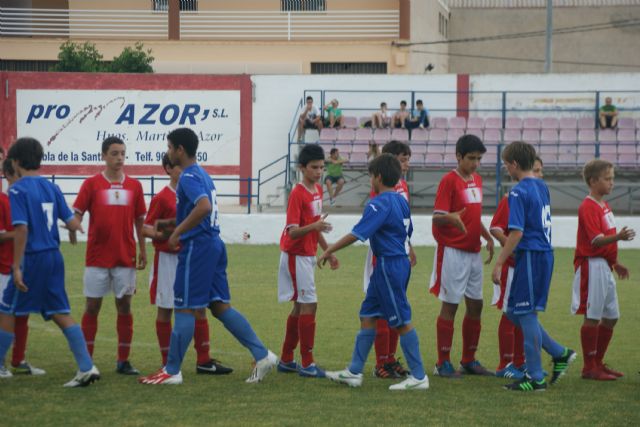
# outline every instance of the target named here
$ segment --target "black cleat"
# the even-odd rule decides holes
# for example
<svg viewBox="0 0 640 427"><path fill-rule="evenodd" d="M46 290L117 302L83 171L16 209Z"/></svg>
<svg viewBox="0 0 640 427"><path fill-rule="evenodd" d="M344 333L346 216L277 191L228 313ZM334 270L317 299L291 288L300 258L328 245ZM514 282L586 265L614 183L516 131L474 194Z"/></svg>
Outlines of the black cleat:
<svg viewBox="0 0 640 427"><path fill-rule="evenodd" d="M546 391L547 387L547 383L544 378L540 381L535 381L528 377L523 378L523 379L513 383L503 386L505 390L513 391L517 391L528 392L535 391L537 392L542 391Z"/></svg>
<svg viewBox="0 0 640 427"><path fill-rule="evenodd" d="M196 367L196 374L221 375L226 375L232 373L233 369L225 366L221 364L221 362L215 359L210 359L209 361L203 364L198 364Z"/></svg>
<svg viewBox="0 0 640 427"><path fill-rule="evenodd" d="M553 366L552 377L549 384L555 384L565 374L568 369L569 365L576 359L577 355L573 350L566 348L563 355L560 357L553 359Z"/></svg>
<svg viewBox="0 0 640 427"><path fill-rule="evenodd" d="M140 375L140 371L134 367L133 367L129 361L126 361L122 362L118 362L116 371L118 374L127 375Z"/></svg>

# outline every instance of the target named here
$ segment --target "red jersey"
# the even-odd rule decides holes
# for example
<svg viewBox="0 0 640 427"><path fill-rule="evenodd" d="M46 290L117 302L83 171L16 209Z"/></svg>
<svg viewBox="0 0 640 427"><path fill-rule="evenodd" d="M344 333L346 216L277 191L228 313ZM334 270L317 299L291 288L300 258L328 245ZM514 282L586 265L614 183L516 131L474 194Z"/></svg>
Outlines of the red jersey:
<svg viewBox="0 0 640 427"><path fill-rule="evenodd" d="M574 263L577 267L585 257L603 257L611 267L617 262L617 253L618 247L616 242L600 247L594 247L593 242L597 237L614 235L617 233L616 229L614 216L608 204L603 201L602 204L591 197L587 196L580 205L578 213L578 220L577 243L575 254Z"/></svg>
<svg viewBox="0 0 640 427"><path fill-rule="evenodd" d="M507 237L509 234L508 222L509 218L509 213L508 196L505 195L499 204L490 224L490 230L497 229L503 232ZM515 267L515 260L512 254L507 260L505 264L509 267Z"/></svg>
<svg viewBox="0 0 640 427"><path fill-rule="evenodd" d="M474 173L469 180L464 180L456 170L452 170L443 177L438 187L435 200L434 213L446 214L466 209L461 218L468 232L464 234L452 225L447 224L439 227L432 225L432 232L436 241L439 245L451 247L470 252L479 252L481 248L480 240L482 227L481 219L482 209L482 180L480 176Z"/></svg>
<svg viewBox="0 0 640 427"><path fill-rule="evenodd" d="M315 184L315 192L310 192L303 184L298 183L291 192L288 203L287 212L286 225L281 236L280 243L280 248L282 251L292 255L311 256L315 256L317 252L317 248L319 231L312 231L300 238L295 240L290 238L288 231L292 226L303 227L319 220L322 210L322 188L319 184Z"/></svg>
<svg viewBox="0 0 640 427"><path fill-rule="evenodd" d="M136 219L142 217L146 212L142 186L139 181L125 175L122 182L111 182L101 173L100 173L84 180L73 206L76 212L83 214L88 211L90 216L86 257L86 266L105 268L124 267L136 267L136 245L134 237L134 224Z"/></svg>
<svg viewBox="0 0 640 427"><path fill-rule="evenodd" d="M144 224L153 228L155 224L156 220L175 219L176 217L176 191L170 186L168 185L152 198ZM153 239L152 243L156 251L159 251L171 253L178 253L181 249L171 250L168 245L168 240L161 240Z"/></svg>
<svg viewBox="0 0 640 427"><path fill-rule="evenodd" d="M394 188L395 192L396 192L400 194L408 201L409 201L409 191L407 183L402 177L398 182ZM370 198L373 198L377 196L377 194L372 188L370 191Z"/></svg>
<svg viewBox="0 0 640 427"><path fill-rule="evenodd" d="M0 243L0 274L9 275L11 271L13 260L13 241L12 239L6 240ZM11 214L8 196L4 193L0 192L0 233L9 232L13 230L11 219Z"/></svg>

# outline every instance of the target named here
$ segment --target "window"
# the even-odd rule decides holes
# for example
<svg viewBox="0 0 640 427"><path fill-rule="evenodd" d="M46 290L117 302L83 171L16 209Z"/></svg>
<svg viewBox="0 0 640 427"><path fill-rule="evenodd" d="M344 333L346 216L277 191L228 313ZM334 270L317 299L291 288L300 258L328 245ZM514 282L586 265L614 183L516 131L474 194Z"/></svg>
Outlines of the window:
<svg viewBox="0 0 640 427"><path fill-rule="evenodd" d="M448 38L448 22L449 20L441 13L439 13L439 17L438 28L439 34L441 34L444 38Z"/></svg>
<svg viewBox="0 0 640 427"><path fill-rule="evenodd" d="M383 62L379 63L366 63L311 63L311 74L387 74L387 63Z"/></svg>
<svg viewBox="0 0 640 427"><path fill-rule="evenodd" d="M326 0L281 0L281 11L326 11Z"/></svg>
<svg viewBox="0 0 640 427"><path fill-rule="evenodd" d="M9 60L5 59L0 61L0 71L29 71L46 72L59 61L55 60Z"/></svg>
<svg viewBox="0 0 640 427"><path fill-rule="evenodd" d="M198 9L197 4L197 0L179 0L180 8L181 11L197 11ZM169 5L169 0L152 0L153 10L158 11L168 11Z"/></svg>

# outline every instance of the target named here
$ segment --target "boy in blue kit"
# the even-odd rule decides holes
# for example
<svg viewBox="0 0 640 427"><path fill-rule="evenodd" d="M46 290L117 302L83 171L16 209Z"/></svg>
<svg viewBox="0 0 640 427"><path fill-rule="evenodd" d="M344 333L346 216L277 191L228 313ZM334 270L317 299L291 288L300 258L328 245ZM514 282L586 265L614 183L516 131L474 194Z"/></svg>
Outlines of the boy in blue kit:
<svg viewBox="0 0 640 427"><path fill-rule="evenodd" d="M8 156L19 179L11 187L9 193L12 222L14 229L14 255L11 280L0 297L0 360L3 360L14 338L15 316L22 316L31 313L40 313L46 321L52 319L64 333L79 369L76 375L65 387L81 387L89 385L101 377L89 354L81 328L71 319L69 303L64 287L64 263L59 248L60 243L57 223L58 219L64 220L69 230L82 230L81 225L69 208L59 188L37 174L43 155L43 147L37 140L30 138L20 138L10 148Z"/></svg>
<svg viewBox="0 0 640 427"><path fill-rule="evenodd" d="M174 290L175 321L171 337L167 364L156 373L139 379L140 384L182 384L181 364L194 334L196 310L209 307L212 313L237 340L251 352L256 362L253 372L246 382L257 383L277 364L277 357L262 344L246 319L230 305L230 296L226 274L227 258L225 246L219 235L220 231L215 187L210 177L195 161L199 141L195 132L187 128L179 128L167 134L169 161L182 169L176 192L177 200L176 227L168 240L169 248L174 249L180 245Z"/></svg>
<svg viewBox="0 0 640 427"><path fill-rule="evenodd" d="M506 314L514 324L522 329L528 374L525 378L504 387L508 390L519 391L544 391L547 387L541 362L541 352L542 348L553 357L553 368L551 384L556 383L560 377L566 373L569 364L575 360L576 352L560 345L550 337L539 322L537 313L545 310L553 271L554 258L551 243L551 213L549 192L544 182L534 176L532 171L536 154L532 145L522 142L513 142L506 147L502 153L502 157L509 175L519 183L509 192L509 234L493 270L492 279L494 283L499 284L503 265L515 250L515 264L512 282L509 290L505 292L508 296Z"/></svg>
<svg viewBox="0 0 640 427"><path fill-rule="evenodd" d="M382 154L371 162L368 167L372 187L378 195L367 203L362 217L351 232L329 247L318 259L318 267L331 259L333 253L359 240L364 241L369 239L372 250L377 259L360 312L361 330L357 335L351 363L346 370L325 373L331 380L355 387L361 386L363 379L362 371L366 360L375 339L377 318L382 318L388 321L390 327L396 329L400 336L400 343L409 366L411 374L404 381L390 386L389 390L426 390L429 386L429 380L425 373L419 350L418 336L411 322L411 309L406 296L411 269L405 245L413 230L408 202L394 188L401 176L401 165L397 158L390 154Z"/></svg>

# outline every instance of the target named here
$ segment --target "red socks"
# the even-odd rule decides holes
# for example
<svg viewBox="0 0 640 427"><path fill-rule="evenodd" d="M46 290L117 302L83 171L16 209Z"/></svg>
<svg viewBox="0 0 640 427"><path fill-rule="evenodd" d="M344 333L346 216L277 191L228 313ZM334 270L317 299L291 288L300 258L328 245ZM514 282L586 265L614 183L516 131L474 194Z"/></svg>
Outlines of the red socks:
<svg viewBox="0 0 640 427"><path fill-rule="evenodd" d="M396 328L389 328L389 347L387 363L392 363L396 362L395 355L398 345L399 339L399 335Z"/></svg>
<svg viewBox="0 0 640 427"><path fill-rule="evenodd" d="M299 331L300 348L302 367L307 367L314 362L312 351L313 350L315 334L315 315L311 314L300 314L298 323Z"/></svg>
<svg viewBox="0 0 640 427"><path fill-rule="evenodd" d="M463 320L462 329L463 347L461 364L466 364L475 361L475 353L478 347L479 339L481 328L481 323L479 319L475 319L465 316Z"/></svg>
<svg viewBox="0 0 640 427"><path fill-rule="evenodd" d="M81 326L86 342L88 351L91 356L93 356L95 338L97 333L98 325L98 317L87 312L85 312L82 317Z"/></svg>
<svg viewBox="0 0 640 427"><path fill-rule="evenodd" d="M580 332L584 363L582 372L584 373L592 371L597 366L595 362L598 344L598 326L592 326L582 325Z"/></svg>
<svg viewBox="0 0 640 427"><path fill-rule="evenodd" d="M169 348L172 329L171 321L167 322L159 321L157 319L156 324L156 332L159 346L162 358L162 364L164 367L167 363L167 359Z"/></svg>
<svg viewBox="0 0 640 427"><path fill-rule="evenodd" d="M28 322L29 316L28 315L24 316L15 316L15 323L14 332L15 336L13 345L12 356L12 360L11 362L12 366L17 367L24 359L25 361L26 344L28 332Z"/></svg>
<svg viewBox="0 0 640 427"><path fill-rule="evenodd" d="M282 349L281 360L285 363L289 363L293 361L294 357L294 351L297 346L299 340L298 325L299 317L297 316L289 315L287 319L286 326L286 331Z"/></svg>
<svg viewBox="0 0 640 427"><path fill-rule="evenodd" d="M130 351L133 333L133 318L131 314L118 314L117 319L118 350L118 362L126 362L129 358Z"/></svg>
<svg viewBox="0 0 640 427"><path fill-rule="evenodd" d="M194 347L197 353L197 364L203 364L207 363L210 359L210 345L209 328L208 321L205 317L205 319L196 319L195 323L194 338Z"/></svg>
<svg viewBox="0 0 640 427"><path fill-rule="evenodd" d="M513 353L514 351L513 362L514 366L519 368L525 363L524 340L522 329L514 325L514 342Z"/></svg>
<svg viewBox="0 0 640 427"><path fill-rule="evenodd" d="M515 325L503 314L500 320L498 331L498 338L500 362L497 370L503 369L514 360L514 355Z"/></svg>
<svg viewBox="0 0 640 427"><path fill-rule="evenodd" d="M376 357L376 367L381 367L388 362L389 353L390 335L390 329L386 320L382 319L378 319L376 323L376 334L374 344L375 351Z"/></svg>
<svg viewBox="0 0 640 427"><path fill-rule="evenodd" d="M608 328L599 323L597 330L597 352L595 358L595 362L596 366L603 366L603 360L607 350L613 334L613 329Z"/></svg>
<svg viewBox="0 0 640 427"><path fill-rule="evenodd" d="M438 317L436 327L437 325L437 342L438 360L437 364L440 366L446 361L450 361L450 352L452 344L453 335L454 331L454 322Z"/></svg>

